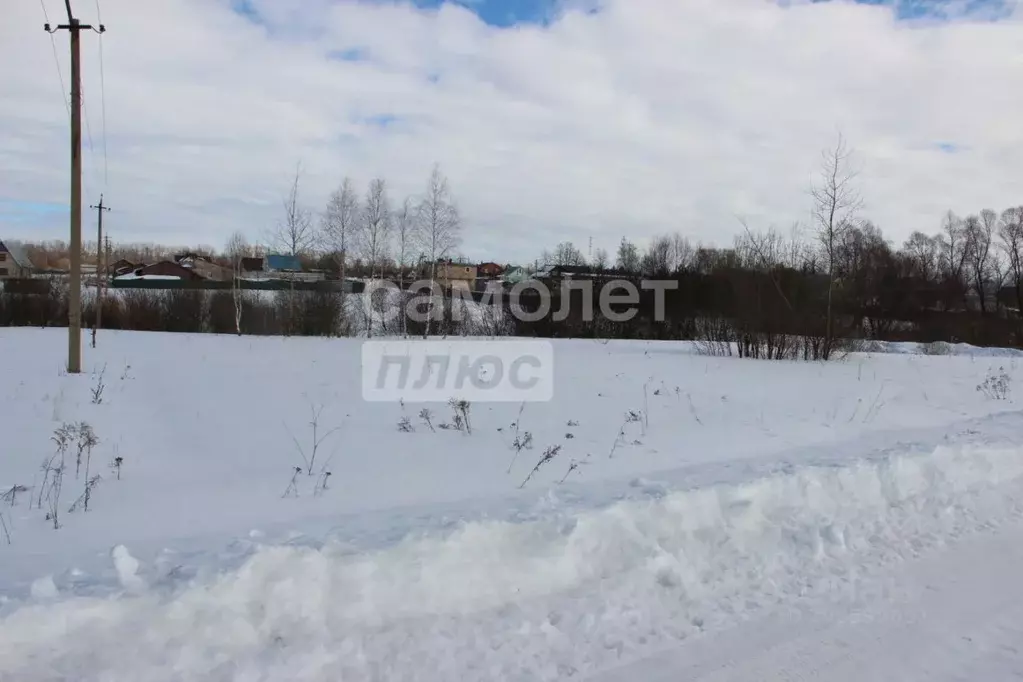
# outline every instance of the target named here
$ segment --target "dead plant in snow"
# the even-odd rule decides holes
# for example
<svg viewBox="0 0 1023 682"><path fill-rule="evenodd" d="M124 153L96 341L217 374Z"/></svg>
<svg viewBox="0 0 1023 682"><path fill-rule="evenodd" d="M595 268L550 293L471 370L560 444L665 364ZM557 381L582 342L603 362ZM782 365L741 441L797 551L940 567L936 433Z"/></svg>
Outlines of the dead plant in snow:
<svg viewBox="0 0 1023 682"><path fill-rule="evenodd" d="M432 433L436 431L432 423L432 412L427 408L423 408L419 413L419 417L430 429Z"/></svg>
<svg viewBox="0 0 1023 682"><path fill-rule="evenodd" d="M328 489L328 481L331 475L332 475L330 471L324 470L321 473L314 489L314 496L319 496Z"/></svg>
<svg viewBox="0 0 1023 682"><path fill-rule="evenodd" d="M470 417L469 417L471 405L469 401L462 399L451 398L448 403L454 412L453 419L453 423L459 431L463 426L467 434L471 435L472 431Z"/></svg>
<svg viewBox="0 0 1023 682"><path fill-rule="evenodd" d="M9 488L2 494L0 494L0 502L12 507L16 506L17 499L17 495L24 492L28 492L29 488L23 485L15 484Z"/></svg>
<svg viewBox="0 0 1023 682"><path fill-rule="evenodd" d="M555 445L553 446L549 446L543 453L540 459L527 476L519 486L520 489L523 488L540 469L544 465L553 460L561 451L561 445Z"/></svg>
<svg viewBox="0 0 1023 682"><path fill-rule="evenodd" d="M91 499L92 491L98 484L101 479L101 475L96 475L91 478L87 477L84 491L72 504L68 509L68 513L74 513L80 507L87 513L90 499Z"/></svg>
<svg viewBox="0 0 1023 682"><path fill-rule="evenodd" d="M625 444L628 425L631 423L643 423L643 417L641 412L633 411L629 411L626 415L610 451L609 458L613 458L615 453L620 446Z"/></svg>
<svg viewBox="0 0 1023 682"><path fill-rule="evenodd" d="M295 466L293 469L292 475L288 485L281 498L298 497L298 492L297 481L298 477L302 472L302 467Z"/></svg>
<svg viewBox="0 0 1023 682"><path fill-rule="evenodd" d="M55 469L63 470L65 455L75 436L75 426L65 423L56 429L51 437L55 445L55 451L42 463L43 480L38 492L36 508L41 509L44 496L49 490L50 478Z"/></svg>
<svg viewBox="0 0 1023 682"><path fill-rule="evenodd" d="M104 378L106 366L105 364L97 376L97 383L91 390L92 400L92 404L102 404L102 398L105 387Z"/></svg>
<svg viewBox="0 0 1023 682"><path fill-rule="evenodd" d="M308 476L314 475L314 467L320 448L329 437L341 428L339 425L321 433L320 420L325 406L314 406L311 401L309 405L311 417L308 423L310 430L309 448L304 448L285 423L285 427L305 465L305 470Z"/></svg>
<svg viewBox="0 0 1023 682"><path fill-rule="evenodd" d="M78 426L79 461L83 448L86 454L85 477L85 487L83 493L71 506L69 513L74 512L79 505L87 512L93 490L101 478L98 474L90 479L91 461L91 452L99 441L90 425L82 421Z"/></svg>
<svg viewBox="0 0 1023 682"><path fill-rule="evenodd" d="M520 406L516 420L513 424L515 428L514 438L511 446L515 453L510 463L506 473L510 473L518 456L523 449L532 449L532 434L529 432L520 433L523 410L524 412L525 402L523 401Z"/></svg>
<svg viewBox="0 0 1023 682"><path fill-rule="evenodd" d="M997 374L990 369L984 381L977 386L977 390L991 400L1004 400L1008 399L1011 389L1011 378L1003 367L999 367Z"/></svg>
<svg viewBox="0 0 1023 682"><path fill-rule="evenodd" d="M123 457L119 455L119 444L114 444L114 456L110 463L110 467L116 474L116 479L121 480L121 471L123 463Z"/></svg>
<svg viewBox="0 0 1023 682"><path fill-rule="evenodd" d="M86 478L88 478L89 461L91 460L91 451L99 442L91 426L87 423L83 421L76 426L75 431L75 436L77 440L76 467L76 479L79 477L83 454L84 453L86 457Z"/></svg>
<svg viewBox="0 0 1023 682"><path fill-rule="evenodd" d="M531 432L524 432L521 436L517 434L512 444L512 447L515 453L508 467L507 473L510 473L513 466L518 456L523 449L532 449L533 438Z"/></svg>
<svg viewBox="0 0 1023 682"><path fill-rule="evenodd" d="M564 483L565 481L572 472L577 470L583 465L588 464L588 460L582 460L572 459L567 470L565 474L558 482L560 484ZM587 453L586 458L588 458L591 456Z"/></svg>

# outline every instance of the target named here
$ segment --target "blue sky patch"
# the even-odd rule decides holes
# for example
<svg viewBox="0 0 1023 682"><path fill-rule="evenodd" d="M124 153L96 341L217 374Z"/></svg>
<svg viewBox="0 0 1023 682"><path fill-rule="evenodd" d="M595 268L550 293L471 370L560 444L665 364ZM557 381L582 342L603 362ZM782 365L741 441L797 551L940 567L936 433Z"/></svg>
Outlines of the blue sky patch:
<svg viewBox="0 0 1023 682"><path fill-rule="evenodd" d="M1003 18L1011 14L1012 8L1009 0L854 0L861 4L890 6L899 20L947 20L963 17L995 19ZM833 0L812 0L816 2L828 2Z"/></svg>
<svg viewBox="0 0 1023 682"><path fill-rule="evenodd" d="M585 9L590 13L598 12L602 0L400 0L424 9L436 9L445 4L461 6L473 12L489 25L504 28L520 25L546 25L555 20L564 8ZM890 6L898 19L909 21L939 21L967 17L974 19L996 20L1010 16L1017 0L853 0L859 4ZM228 0L233 11L247 20L268 29L272 28L256 7L258 0ZM347 61L358 61L364 57L357 51L340 51L329 58ZM781 5L789 5L800 0L774 0ZM836 0L809 0L816 3ZM392 0L375 0L381 2Z"/></svg>
<svg viewBox="0 0 1023 682"><path fill-rule="evenodd" d="M9 199L0 199L0 215L10 215L14 214L29 215L40 215L65 212L69 210L68 204L41 202L24 201Z"/></svg>
<svg viewBox="0 0 1023 682"><path fill-rule="evenodd" d="M399 120L398 117L392 114L375 114L377 115L370 116L365 119L366 122L371 125L380 128L387 128L393 125Z"/></svg>
<svg viewBox="0 0 1023 682"><path fill-rule="evenodd" d="M327 58L331 60L337 61L356 62L365 60L367 57L366 53L362 50L358 48L351 48L343 50L332 50L327 53Z"/></svg>
<svg viewBox="0 0 1023 682"><path fill-rule="evenodd" d="M410 0L417 6L423 8L436 8L445 3L459 5L473 11L487 24L499 27L508 27L520 24L547 24L557 17L559 11L565 4L564 0ZM890 6L899 20L944 20L967 16L973 18L999 19L1011 15L1015 0L854 0L861 4ZM589 13L597 13L599 5L598 0L592 0L588 3L572 2L571 7L589 6ZM811 0L815 2L829 2L834 0ZM790 0L776 0L783 4Z"/></svg>
<svg viewBox="0 0 1023 682"><path fill-rule="evenodd" d="M487 24L499 27L508 27L520 24L545 24L552 18L557 4L552 0L413 0L415 5L422 8L436 8L445 3L460 5L474 12Z"/></svg>
<svg viewBox="0 0 1023 682"><path fill-rule="evenodd" d="M252 0L230 0L230 4L232 11L255 23L262 23L261 18Z"/></svg>

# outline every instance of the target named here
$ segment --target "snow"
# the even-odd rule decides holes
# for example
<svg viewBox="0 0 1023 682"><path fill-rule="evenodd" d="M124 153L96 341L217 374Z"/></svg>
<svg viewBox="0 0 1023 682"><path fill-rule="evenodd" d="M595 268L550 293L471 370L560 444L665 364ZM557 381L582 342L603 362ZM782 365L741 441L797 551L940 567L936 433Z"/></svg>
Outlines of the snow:
<svg viewBox="0 0 1023 682"><path fill-rule="evenodd" d="M55 598L58 594L58 590L51 575L47 575L33 581L30 590L32 597L38 600L42 600Z"/></svg>
<svg viewBox="0 0 1023 682"><path fill-rule="evenodd" d="M122 545L118 545L111 551L111 558L121 586L127 590L132 591L139 591L144 587L144 583L137 574L139 567L139 561L132 556L127 548Z"/></svg>
<svg viewBox="0 0 1023 682"><path fill-rule="evenodd" d="M127 274L118 276L113 279L120 280L180 280L181 276L169 275L159 275L155 274L137 275L133 273L129 273Z"/></svg>
<svg viewBox="0 0 1023 682"><path fill-rule="evenodd" d="M63 330L1 329L0 346L19 361L0 365L0 425L9 441L0 465L0 484L34 486L14 506L0 505L13 542L0 546L0 680L462 680L646 679L780 679L821 674L827 679L1004 679L1021 668L1023 593L1015 578L1023 551L1023 414L1014 400L1021 387L1015 353L955 347L943 355L920 355L901 345L831 363L765 362L701 356L687 343L556 340L554 401L524 405L518 429L532 433L535 446L516 455L511 448L519 404L473 403L473 433L430 428L417 417L424 405L364 402L360 390L360 340L100 332L97 349L85 347L84 374L69 377L59 369L67 341ZM86 512L65 513L85 484L71 469L64 481L59 531L31 505L55 427L85 420L96 430L93 471L102 474ZM312 470L332 472L324 492L318 475L297 477L298 496L283 497L295 466L306 466L291 437L308 449L311 414L318 410L321 444ZM976 387L999 371L1011 378L1006 400L993 399ZM563 451L520 488L545 447L557 443ZM611 452L627 411L646 409L647 423L626 423L627 438ZM432 404L434 425L450 420L446 404ZM120 481L109 463L122 456ZM416 432L397 430L407 416ZM92 402L102 373L102 401Z"/></svg>

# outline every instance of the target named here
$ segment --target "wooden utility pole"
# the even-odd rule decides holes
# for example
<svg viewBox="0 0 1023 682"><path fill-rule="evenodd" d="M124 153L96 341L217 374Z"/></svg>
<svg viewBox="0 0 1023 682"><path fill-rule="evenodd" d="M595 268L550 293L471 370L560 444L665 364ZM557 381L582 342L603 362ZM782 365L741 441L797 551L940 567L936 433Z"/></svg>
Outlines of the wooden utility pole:
<svg viewBox="0 0 1023 682"><path fill-rule="evenodd" d="M92 332L92 348L96 347L97 332L102 323L102 312L106 279L104 256L103 227L103 213L112 209L103 205L103 195L101 194L98 205L91 205L90 208L97 210L97 247L96 270L97 301L94 326Z"/></svg>
<svg viewBox="0 0 1023 682"><path fill-rule="evenodd" d="M78 374L81 370L81 253L82 245L81 222L81 111L80 32L84 30L94 30L102 34L106 28L101 24L97 30L87 24L83 24L73 16L70 0L64 0L69 24L62 24L53 29L47 22L43 27L49 34L59 30L68 30L70 35L71 69L71 176L70 199L70 247L71 270L70 274L68 352L67 373Z"/></svg>

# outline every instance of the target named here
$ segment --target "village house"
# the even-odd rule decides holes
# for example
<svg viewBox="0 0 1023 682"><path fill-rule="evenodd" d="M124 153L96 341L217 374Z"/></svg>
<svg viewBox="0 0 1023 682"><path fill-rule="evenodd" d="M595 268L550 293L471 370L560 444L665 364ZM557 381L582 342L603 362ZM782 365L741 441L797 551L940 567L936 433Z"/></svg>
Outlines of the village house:
<svg viewBox="0 0 1023 682"><path fill-rule="evenodd" d="M24 247L20 242L10 240L5 242L0 240L0 279L23 278L31 276L35 268L33 266Z"/></svg>
<svg viewBox="0 0 1023 682"><path fill-rule="evenodd" d="M501 276L504 272L505 268L499 264L492 262L487 262L481 263L477 266L477 278L493 278Z"/></svg>
<svg viewBox="0 0 1023 682"><path fill-rule="evenodd" d="M218 281L230 281L232 278L232 273L230 269L213 262L201 256L189 254L181 256L175 258L176 262L183 267L191 269L203 279Z"/></svg>
<svg viewBox="0 0 1023 682"><path fill-rule="evenodd" d="M107 266L107 274L114 277L130 273L139 267L139 265L122 258Z"/></svg>
<svg viewBox="0 0 1023 682"><path fill-rule="evenodd" d="M475 288L475 283L477 276L477 268L471 264L461 263L457 263L451 260L440 261L436 264L435 275L436 282L445 288L462 288L472 290Z"/></svg>
<svg viewBox="0 0 1023 682"><path fill-rule="evenodd" d="M531 278L525 268L514 266L505 270L501 277L502 283L506 286L513 286Z"/></svg>

